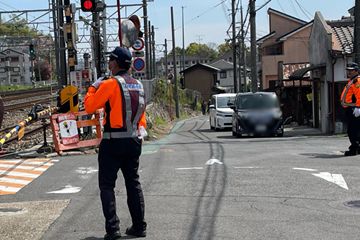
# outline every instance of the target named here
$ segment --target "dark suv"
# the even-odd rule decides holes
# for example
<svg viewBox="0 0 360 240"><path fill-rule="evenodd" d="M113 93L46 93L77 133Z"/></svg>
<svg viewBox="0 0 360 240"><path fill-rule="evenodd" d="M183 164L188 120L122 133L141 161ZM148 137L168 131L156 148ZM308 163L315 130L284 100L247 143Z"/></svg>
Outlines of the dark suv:
<svg viewBox="0 0 360 240"><path fill-rule="evenodd" d="M284 131L282 113L280 109L279 101L275 93L271 92L259 92L253 93L238 93L235 100L234 105L229 106L234 110L232 118L232 132L233 136L241 137L243 134L264 135L276 135L282 138Z"/></svg>

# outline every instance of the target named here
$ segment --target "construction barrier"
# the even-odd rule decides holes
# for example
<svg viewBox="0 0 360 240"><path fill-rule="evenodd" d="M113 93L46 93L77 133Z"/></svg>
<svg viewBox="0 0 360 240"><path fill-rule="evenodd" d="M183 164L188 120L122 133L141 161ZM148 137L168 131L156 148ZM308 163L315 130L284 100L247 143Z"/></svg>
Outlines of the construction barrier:
<svg viewBox="0 0 360 240"><path fill-rule="evenodd" d="M87 147L97 145L99 145L102 139L101 125L100 118L100 113L103 113L103 109L98 109L94 114L94 119L88 120L82 120L76 121L76 127L78 128L92 126L96 126L96 139L84 140L69 144L68 142L64 144L64 139L61 139L59 135L60 128L59 123L59 117L64 116L64 114L53 114L50 118L50 123L52 131L53 138L55 150L60 156L64 150L77 149L75 148ZM89 114L84 111L80 111L82 112L76 112L72 113L75 117L87 115Z"/></svg>

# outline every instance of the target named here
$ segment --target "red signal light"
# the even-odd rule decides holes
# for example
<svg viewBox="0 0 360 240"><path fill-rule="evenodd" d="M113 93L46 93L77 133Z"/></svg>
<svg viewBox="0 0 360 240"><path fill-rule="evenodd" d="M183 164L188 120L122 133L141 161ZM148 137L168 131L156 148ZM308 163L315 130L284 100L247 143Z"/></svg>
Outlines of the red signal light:
<svg viewBox="0 0 360 240"><path fill-rule="evenodd" d="M96 1L95 3L96 0L81 0L81 10L84 12L93 12L95 9L95 5Z"/></svg>
<svg viewBox="0 0 360 240"><path fill-rule="evenodd" d="M84 8L89 9L87 10L91 10L93 5L91 1L88 0L84 2Z"/></svg>

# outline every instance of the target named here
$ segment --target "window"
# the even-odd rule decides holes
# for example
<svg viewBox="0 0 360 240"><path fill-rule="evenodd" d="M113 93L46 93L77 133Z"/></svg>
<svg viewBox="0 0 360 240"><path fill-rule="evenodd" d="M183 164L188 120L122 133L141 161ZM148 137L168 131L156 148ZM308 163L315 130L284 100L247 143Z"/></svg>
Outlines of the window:
<svg viewBox="0 0 360 240"><path fill-rule="evenodd" d="M12 57L10 58L11 60L9 61L14 62L18 62L19 61L19 57Z"/></svg>
<svg viewBox="0 0 360 240"><path fill-rule="evenodd" d="M185 64L188 64L188 61L185 61Z"/></svg>
<svg viewBox="0 0 360 240"><path fill-rule="evenodd" d="M5 72L5 68L0 68L0 73L4 73Z"/></svg>
<svg viewBox="0 0 360 240"><path fill-rule="evenodd" d="M14 67L13 70L15 72L20 72L20 68L18 67Z"/></svg>
<svg viewBox="0 0 360 240"><path fill-rule="evenodd" d="M283 55L283 43L277 43L279 44L274 44L276 45L269 46L264 49L265 51L265 55Z"/></svg>
<svg viewBox="0 0 360 240"><path fill-rule="evenodd" d="M0 61L3 62L5 61L5 58L0 58Z"/></svg>
<svg viewBox="0 0 360 240"><path fill-rule="evenodd" d="M17 82L17 79L13 79L12 82Z"/></svg>
<svg viewBox="0 0 360 240"><path fill-rule="evenodd" d="M192 61L192 64L196 64L196 61Z"/></svg>
<svg viewBox="0 0 360 240"><path fill-rule="evenodd" d="M221 71L220 74L220 78L223 78L221 79L226 78L227 78L226 71Z"/></svg>
<svg viewBox="0 0 360 240"><path fill-rule="evenodd" d="M171 65L171 62L168 62L168 65Z"/></svg>

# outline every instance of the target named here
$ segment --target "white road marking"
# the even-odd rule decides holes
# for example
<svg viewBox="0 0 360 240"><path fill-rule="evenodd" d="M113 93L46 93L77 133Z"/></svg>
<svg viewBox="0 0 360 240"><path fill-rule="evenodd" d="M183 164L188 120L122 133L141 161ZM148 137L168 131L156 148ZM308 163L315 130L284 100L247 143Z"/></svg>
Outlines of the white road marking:
<svg viewBox="0 0 360 240"><path fill-rule="evenodd" d="M87 179L91 177L91 175L99 171L95 168L91 167L80 167L75 171L79 174L82 174L78 177L82 179Z"/></svg>
<svg viewBox="0 0 360 240"><path fill-rule="evenodd" d="M206 165L211 165L215 163L222 164L224 163L218 160L219 159L212 158L208 160L205 164Z"/></svg>
<svg viewBox="0 0 360 240"><path fill-rule="evenodd" d="M0 191L13 192L18 192L21 188L12 187L2 186L0 184Z"/></svg>
<svg viewBox="0 0 360 240"><path fill-rule="evenodd" d="M199 169L197 170L202 169L204 168L202 167L190 167L188 168L176 168L176 170L190 170Z"/></svg>
<svg viewBox="0 0 360 240"><path fill-rule="evenodd" d="M11 171L8 171L0 170L0 174L3 174L13 176L25 177L36 178L40 175L36 174L26 173Z"/></svg>
<svg viewBox="0 0 360 240"><path fill-rule="evenodd" d="M5 182L9 183L22 184L26 185L32 181L21 180L17 179L6 178L2 177L4 178L0 178L0 182Z"/></svg>
<svg viewBox="0 0 360 240"><path fill-rule="evenodd" d="M319 177L328 181L336 184L343 188L348 190L348 187L342 175L340 174L332 174L328 172L321 172L317 174L311 174L317 177Z"/></svg>
<svg viewBox="0 0 360 240"><path fill-rule="evenodd" d="M307 168L294 168L292 169L297 170L310 171L317 171L319 170Z"/></svg>
<svg viewBox="0 0 360 240"><path fill-rule="evenodd" d="M83 188L79 187L73 187L70 185L66 185L64 189L59 190L55 191L47 192L48 194L53 193L58 193L62 194L71 193L76 193L78 192Z"/></svg>
<svg viewBox="0 0 360 240"><path fill-rule="evenodd" d="M51 166L55 164L51 163L45 163L44 165L44 162L38 161L21 160L0 160L1 163L4 164L10 163L14 164L19 163L21 164L36 165Z"/></svg>
<svg viewBox="0 0 360 240"><path fill-rule="evenodd" d="M333 151L333 153L340 155L344 155L345 154L340 151Z"/></svg>
<svg viewBox="0 0 360 240"><path fill-rule="evenodd" d="M32 166L28 166L16 165L0 164L0 168L1 167L11 168L11 170L18 169L24 169L38 171L46 171L47 169L48 168L44 168Z"/></svg>
<svg viewBox="0 0 360 240"><path fill-rule="evenodd" d="M233 168L240 169L248 169L261 168L259 167L235 167Z"/></svg>

